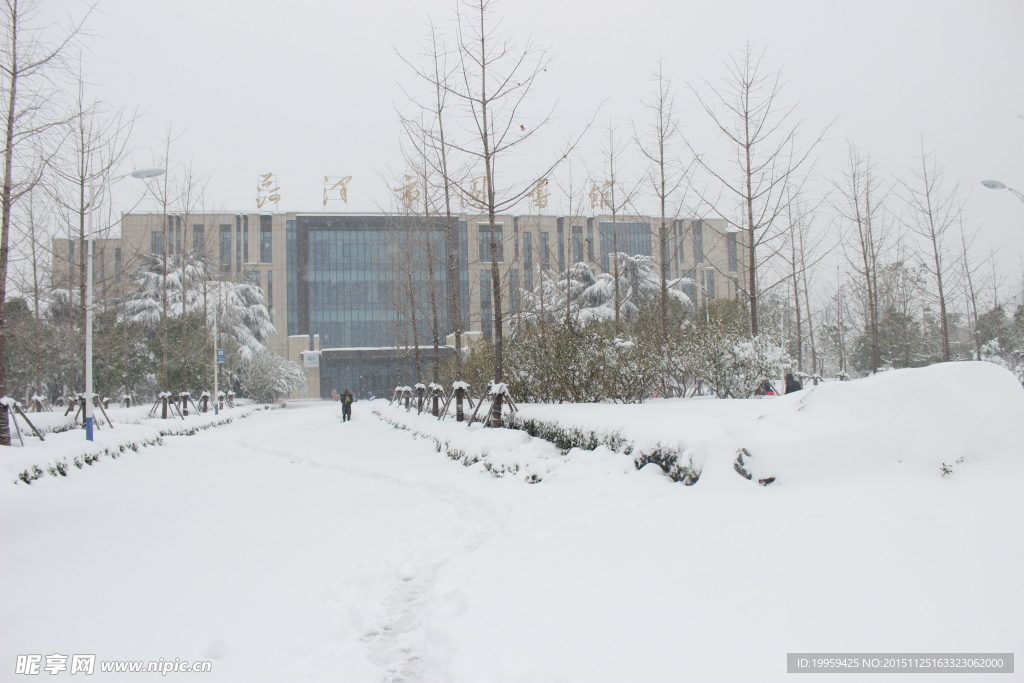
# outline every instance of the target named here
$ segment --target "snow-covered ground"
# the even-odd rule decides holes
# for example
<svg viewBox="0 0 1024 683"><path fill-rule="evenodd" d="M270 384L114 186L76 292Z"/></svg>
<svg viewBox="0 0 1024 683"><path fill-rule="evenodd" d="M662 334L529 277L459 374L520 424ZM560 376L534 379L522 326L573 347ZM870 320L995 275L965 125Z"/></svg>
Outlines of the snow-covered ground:
<svg viewBox="0 0 1024 683"><path fill-rule="evenodd" d="M523 414L608 435L616 432L635 447L631 455L602 448L567 453L523 434L485 430L413 415L380 401L356 403L352 423L342 424L338 404L315 403L269 412L102 461L66 476L0 486L1 664L13 668L17 654L96 654L98 660L213 660L209 681L463 681L784 681L787 652L1021 652L1024 639L1021 526L1024 521L1024 392L1007 372L983 364L965 363L891 373L775 399L744 401L661 401L641 406L522 406ZM702 471L696 485L674 483L653 464L635 471L633 457L658 444L678 451ZM738 448L748 449L752 481L733 468ZM904 680L904 676L846 674L842 680ZM396 429L373 412L411 430Z"/></svg>

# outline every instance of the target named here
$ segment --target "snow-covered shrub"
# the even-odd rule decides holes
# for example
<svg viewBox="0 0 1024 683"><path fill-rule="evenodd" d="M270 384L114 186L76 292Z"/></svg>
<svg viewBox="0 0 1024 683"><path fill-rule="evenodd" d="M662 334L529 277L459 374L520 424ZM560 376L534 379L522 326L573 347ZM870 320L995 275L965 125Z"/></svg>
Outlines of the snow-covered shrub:
<svg viewBox="0 0 1024 683"><path fill-rule="evenodd" d="M694 371L699 380L711 387L718 398L747 398L753 396L764 380L774 378L793 364L792 357L774 340L765 334L750 337L731 331L713 321L708 324L695 326L687 351Z"/></svg>
<svg viewBox="0 0 1024 683"><path fill-rule="evenodd" d="M271 402L283 395L305 389L306 384L304 372L296 363L286 360L264 346L251 353L247 361L242 365L240 376L242 390L250 398L258 402Z"/></svg>
<svg viewBox="0 0 1024 683"><path fill-rule="evenodd" d="M634 462L638 470L650 463L656 464L674 481L683 483L688 486L695 484L700 476L700 470L694 468L688 459L684 462L680 462L682 454L673 449L658 445L653 451L641 453L635 457Z"/></svg>

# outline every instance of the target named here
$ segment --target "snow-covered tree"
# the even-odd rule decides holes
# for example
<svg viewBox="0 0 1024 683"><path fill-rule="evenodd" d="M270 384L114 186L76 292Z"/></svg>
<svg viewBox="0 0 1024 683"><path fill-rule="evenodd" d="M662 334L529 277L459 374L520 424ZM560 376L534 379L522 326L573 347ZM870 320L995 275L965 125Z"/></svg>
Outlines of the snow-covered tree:
<svg viewBox="0 0 1024 683"><path fill-rule="evenodd" d="M268 349L262 347L252 352L242 367L240 374L241 389L246 396L260 402L270 402L286 394L304 389L306 385L304 373L298 365L281 357Z"/></svg>
<svg viewBox="0 0 1024 683"><path fill-rule="evenodd" d="M157 345L164 343L160 328L162 320L169 327L167 357L176 359L171 368L170 384L180 384L182 389L190 389L210 381L209 373L214 341L212 329L217 328L220 335L219 346L227 351L228 361L224 370L240 378L248 364L259 354L266 351L270 336L276 332L266 307L263 291L259 287L246 283L228 282L215 279L208 265L200 259L183 256L170 259L166 272L163 267L164 258L152 258L133 275L138 288L125 300L122 315L126 322L145 325L154 332L151 343Z"/></svg>
<svg viewBox="0 0 1024 683"><path fill-rule="evenodd" d="M579 324L586 324L591 321L615 321L616 290L618 294L619 315L622 321L634 322L643 304L659 297L661 293L660 277L651 256L620 253L614 255L618 267L611 272L598 273L593 265L579 262L557 277L546 271L542 273L540 281L533 291L524 291L522 295L523 310L516 323L560 320L575 321ZM683 288L692 281L682 278L667 281L667 290L670 297L689 309L693 305ZM615 273L618 273L618 287L616 287Z"/></svg>

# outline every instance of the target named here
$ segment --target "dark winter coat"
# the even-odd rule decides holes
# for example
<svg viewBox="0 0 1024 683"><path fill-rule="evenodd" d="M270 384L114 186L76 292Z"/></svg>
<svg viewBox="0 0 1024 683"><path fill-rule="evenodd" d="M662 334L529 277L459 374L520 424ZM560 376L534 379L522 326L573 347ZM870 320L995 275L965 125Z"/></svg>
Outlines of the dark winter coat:
<svg viewBox="0 0 1024 683"><path fill-rule="evenodd" d="M788 373L785 377L785 387L786 385L785 393L787 394L798 391L802 390L802 385L795 377L792 373Z"/></svg>

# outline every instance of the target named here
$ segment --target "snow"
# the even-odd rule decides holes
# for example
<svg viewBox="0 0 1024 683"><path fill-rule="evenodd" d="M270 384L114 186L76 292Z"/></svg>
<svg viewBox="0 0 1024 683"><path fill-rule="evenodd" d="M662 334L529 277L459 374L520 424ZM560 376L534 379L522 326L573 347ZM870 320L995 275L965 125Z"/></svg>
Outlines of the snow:
<svg viewBox="0 0 1024 683"><path fill-rule="evenodd" d="M1 661L11 662L18 654L95 653L99 660L211 659L217 681L540 681L784 681L787 652L1019 652L1024 641L1024 594L1019 587L1024 468L1024 392L1008 371L979 362L888 372L862 381L828 383L785 397L750 400L685 399L630 405L519 406L533 417L620 436L635 447L630 455L604 447L567 453L516 430L491 430L411 413L380 400L356 403L353 422L342 423L336 403L304 402L152 446L57 477L0 486ZM636 470L633 457L660 444L671 446L702 464L701 478L691 486L673 482L654 463ZM762 487L732 469L738 448L748 449L755 479L769 473L778 479ZM447 447L478 450L469 467L445 454ZM842 680L894 681L906 677L846 674ZM546 469L538 484L527 484L529 468ZM520 465L514 473L496 471L510 461Z"/></svg>
<svg viewBox="0 0 1024 683"><path fill-rule="evenodd" d="M158 444L163 436L191 433L250 416L253 412L262 408L246 400L244 405L222 411L216 416L212 410L204 414L191 411L188 416L165 419L150 417L151 404L131 407L106 409L105 413L114 423L114 428L109 427L102 411L95 409L96 429L92 443L85 439L80 416L77 424L75 408L65 415L64 410L27 414L32 424L43 433L45 440L41 442L24 423L19 415L24 447L0 448L0 469L10 482L19 482L19 476L36 468L44 473L59 464L66 466L66 473L58 476L73 476L94 458L119 458L123 452Z"/></svg>

